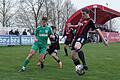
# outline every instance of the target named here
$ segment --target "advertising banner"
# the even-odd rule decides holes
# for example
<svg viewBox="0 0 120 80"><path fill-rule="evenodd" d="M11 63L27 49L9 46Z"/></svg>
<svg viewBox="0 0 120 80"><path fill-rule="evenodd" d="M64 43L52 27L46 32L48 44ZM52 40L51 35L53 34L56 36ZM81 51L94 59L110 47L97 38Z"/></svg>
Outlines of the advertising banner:
<svg viewBox="0 0 120 80"><path fill-rule="evenodd" d="M4 46L13 45L32 45L34 43L34 39L33 36L21 35L22 36L10 35L0 35L0 46ZM65 41L64 37L60 42L60 43L64 43L64 39ZM50 44L50 40L48 38L48 44ZM61 35L60 38L62 37Z"/></svg>
<svg viewBox="0 0 120 80"><path fill-rule="evenodd" d="M109 43L114 42L120 42L120 33L112 32L102 32L104 36L108 41Z"/></svg>
<svg viewBox="0 0 120 80"><path fill-rule="evenodd" d="M33 37L31 36L21 36L21 45L32 45L34 41L33 42Z"/></svg>
<svg viewBox="0 0 120 80"><path fill-rule="evenodd" d="M4 45L2 46L6 45L9 45L10 41L9 36L4 35L0 35L0 45Z"/></svg>

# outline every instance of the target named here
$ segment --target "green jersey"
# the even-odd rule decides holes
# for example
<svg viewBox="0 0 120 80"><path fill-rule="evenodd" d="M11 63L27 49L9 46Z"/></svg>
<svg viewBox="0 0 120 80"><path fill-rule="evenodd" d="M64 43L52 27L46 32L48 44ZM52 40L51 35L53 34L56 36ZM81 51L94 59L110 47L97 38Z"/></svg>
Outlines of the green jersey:
<svg viewBox="0 0 120 80"><path fill-rule="evenodd" d="M37 43L42 46L46 46L45 47L47 46L47 42L49 35L53 34L53 32L51 28L51 26L50 28L47 24L45 27L42 27L40 24L36 29L34 33L36 37L38 40L39 41L34 43Z"/></svg>

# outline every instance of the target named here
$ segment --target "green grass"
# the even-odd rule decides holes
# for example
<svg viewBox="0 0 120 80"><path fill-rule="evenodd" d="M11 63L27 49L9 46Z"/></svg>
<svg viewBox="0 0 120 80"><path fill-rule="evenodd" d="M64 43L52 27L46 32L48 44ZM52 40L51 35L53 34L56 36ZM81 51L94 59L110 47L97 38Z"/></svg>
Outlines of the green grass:
<svg viewBox="0 0 120 80"><path fill-rule="evenodd" d="M7 47L0 47L0 80L120 80L120 43L112 43L108 48L106 47L102 44L88 44L83 47L83 49L85 53L86 58L89 68L89 69L84 76L78 76L75 72L74 66L72 60L71 61L70 57L65 57L64 54L63 49L63 45L61 45L60 55L59 55L63 63L63 69L57 69L56 66L56 62L50 57L52 56L47 56L46 60L45 61L45 68L42 70L37 66L36 65L38 58L38 54L35 55L30 62L27 68L26 72L20 73L17 72L20 67L20 66L26 57L28 52L31 47L29 46L25 46ZM70 53L70 50L69 51Z"/></svg>

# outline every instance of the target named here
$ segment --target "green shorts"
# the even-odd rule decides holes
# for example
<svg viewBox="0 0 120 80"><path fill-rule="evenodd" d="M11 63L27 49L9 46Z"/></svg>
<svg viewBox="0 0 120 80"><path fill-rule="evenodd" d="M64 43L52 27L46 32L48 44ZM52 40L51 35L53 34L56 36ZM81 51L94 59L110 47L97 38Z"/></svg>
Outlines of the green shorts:
<svg viewBox="0 0 120 80"><path fill-rule="evenodd" d="M35 51L36 53L39 48L39 54L45 54L46 52L46 47L37 43L35 43L33 44L31 49Z"/></svg>

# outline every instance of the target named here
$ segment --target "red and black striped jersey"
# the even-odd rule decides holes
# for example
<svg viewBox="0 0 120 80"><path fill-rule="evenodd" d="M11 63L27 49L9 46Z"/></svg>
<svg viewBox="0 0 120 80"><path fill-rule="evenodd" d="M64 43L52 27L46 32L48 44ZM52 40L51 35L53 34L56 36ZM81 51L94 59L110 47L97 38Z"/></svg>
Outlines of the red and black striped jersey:
<svg viewBox="0 0 120 80"><path fill-rule="evenodd" d="M59 35L56 33L54 33L55 38L53 39L54 38L50 38L51 44L49 45L56 49L60 49L59 40Z"/></svg>
<svg viewBox="0 0 120 80"><path fill-rule="evenodd" d="M76 31L76 37L79 37L85 35L83 36L87 36L87 34L90 28L92 28L92 30L98 29L97 28L95 25L94 21L90 18L88 19L80 20L80 22L84 25L80 26L77 26Z"/></svg>
<svg viewBox="0 0 120 80"><path fill-rule="evenodd" d="M68 40L68 41L73 39L74 37L73 29L71 28L68 29L67 28L63 36L66 36L66 40Z"/></svg>

